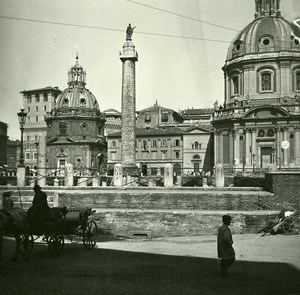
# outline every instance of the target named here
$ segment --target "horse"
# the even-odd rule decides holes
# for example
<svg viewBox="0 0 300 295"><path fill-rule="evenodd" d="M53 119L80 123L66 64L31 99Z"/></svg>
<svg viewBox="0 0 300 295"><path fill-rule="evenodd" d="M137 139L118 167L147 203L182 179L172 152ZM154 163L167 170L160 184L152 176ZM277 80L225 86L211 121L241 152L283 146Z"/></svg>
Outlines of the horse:
<svg viewBox="0 0 300 295"><path fill-rule="evenodd" d="M16 242L16 246L14 255L12 260L15 261L18 259L20 249L21 237L22 234L25 234L25 238L29 227L28 216L25 210L18 208L14 208L8 211L0 208L0 261L3 261L2 257L2 253L3 239L5 235L10 234L14 236ZM27 259L27 248L25 242L25 255Z"/></svg>

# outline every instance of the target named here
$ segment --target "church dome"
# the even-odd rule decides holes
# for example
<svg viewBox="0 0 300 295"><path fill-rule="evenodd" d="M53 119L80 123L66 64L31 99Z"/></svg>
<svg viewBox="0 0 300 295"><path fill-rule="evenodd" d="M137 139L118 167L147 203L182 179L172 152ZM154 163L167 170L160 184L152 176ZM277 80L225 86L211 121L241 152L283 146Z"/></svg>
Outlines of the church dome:
<svg viewBox="0 0 300 295"><path fill-rule="evenodd" d="M300 52L300 43L298 38L291 38L292 32L295 31L295 26L282 17L279 8L279 2L263 0L256 0L256 11L255 15L256 19L248 25L240 32L234 38L229 47L227 57L227 61L237 58L252 54L271 53L286 51L292 52L294 51L298 53Z"/></svg>
<svg viewBox="0 0 300 295"><path fill-rule="evenodd" d="M76 58L76 64L69 70L68 75L68 87L57 97L55 109L67 108L78 109L76 108L85 109L91 109L100 111L98 103L95 97L89 90L85 88L86 82L85 83L86 77L86 73L83 68L79 65L78 60L78 55Z"/></svg>

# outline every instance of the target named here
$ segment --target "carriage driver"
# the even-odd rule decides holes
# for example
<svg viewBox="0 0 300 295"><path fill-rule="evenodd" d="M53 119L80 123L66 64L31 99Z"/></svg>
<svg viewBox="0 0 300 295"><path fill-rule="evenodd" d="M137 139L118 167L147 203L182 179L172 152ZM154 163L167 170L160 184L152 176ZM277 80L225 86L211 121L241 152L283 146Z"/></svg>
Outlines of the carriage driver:
<svg viewBox="0 0 300 295"><path fill-rule="evenodd" d="M46 220L49 214L50 207L48 206L47 199L47 194L41 190L41 187L37 184L36 184L33 189L35 193L32 203L32 205L28 210L29 219L31 224L35 226L38 226L43 224Z"/></svg>

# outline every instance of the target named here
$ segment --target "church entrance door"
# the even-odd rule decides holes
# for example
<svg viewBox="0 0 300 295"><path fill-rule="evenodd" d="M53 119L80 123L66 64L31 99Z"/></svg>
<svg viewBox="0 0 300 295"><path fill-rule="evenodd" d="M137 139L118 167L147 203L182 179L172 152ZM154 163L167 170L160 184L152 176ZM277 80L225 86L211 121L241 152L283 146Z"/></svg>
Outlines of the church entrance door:
<svg viewBox="0 0 300 295"><path fill-rule="evenodd" d="M261 168L267 168L272 162L272 148L270 147L261 147Z"/></svg>

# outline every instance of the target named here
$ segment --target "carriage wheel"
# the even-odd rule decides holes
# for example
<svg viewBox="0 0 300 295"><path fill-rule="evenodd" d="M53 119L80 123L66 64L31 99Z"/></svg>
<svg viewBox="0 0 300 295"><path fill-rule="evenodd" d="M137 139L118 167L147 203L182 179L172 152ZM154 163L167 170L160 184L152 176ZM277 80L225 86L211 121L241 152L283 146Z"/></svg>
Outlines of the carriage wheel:
<svg viewBox="0 0 300 295"><path fill-rule="evenodd" d="M94 248L96 244L96 240L98 229L98 227L95 221L93 220L89 220L87 223L87 224L83 233L83 242L86 249L92 249Z"/></svg>
<svg viewBox="0 0 300 295"><path fill-rule="evenodd" d="M34 239L32 235L31 234L23 233L25 234L21 234L20 236L19 253L24 256L26 256L30 254L32 252L34 244Z"/></svg>
<svg viewBox="0 0 300 295"><path fill-rule="evenodd" d="M286 218L283 223L282 225L282 229L285 234L290 234L294 232L294 223L292 219L288 218Z"/></svg>
<svg viewBox="0 0 300 295"><path fill-rule="evenodd" d="M48 239L48 251L51 257L58 257L61 253L64 247L64 236L61 234L57 232L54 232Z"/></svg>

